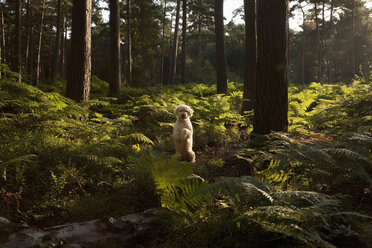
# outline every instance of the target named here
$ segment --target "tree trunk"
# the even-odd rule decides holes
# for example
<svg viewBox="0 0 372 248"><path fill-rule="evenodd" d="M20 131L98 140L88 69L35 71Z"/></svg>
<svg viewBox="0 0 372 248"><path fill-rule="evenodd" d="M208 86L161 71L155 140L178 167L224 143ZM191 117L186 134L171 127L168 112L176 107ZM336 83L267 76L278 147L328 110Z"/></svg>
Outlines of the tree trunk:
<svg viewBox="0 0 372 248"><path fill-rule="evenodd" d="M273 131L282 131L286 132L288 128L288 80L287 76L288 58L288 0L266 0L257 2L257 31L258 57L257 72L256 97L253 132L257 134L267 134Z"/></svg>
<svg viewBox="0 0 372 248"><path fill-rule="evenodd" d="M167 0L165 0L164 3L162 26L162 34L161 49L161 53L160 70L160 83L164 84L164 62L165 44L165 30L166 12Z"/></svg>
<svg viewBox="0 0 372 248"><path fill-rule="evenodd" d="M121 56L120 49L120 15L119 0L110 0L109 4L110 10L110 57L111 61L110 70L111 70L110 75L110 96L117 96L120 94L121 78L121 61L120 54Z"/></svg>
<svg viewBox="0 0 372 248"><path fill-rule="evenodd" d="M31 21L31 8L32 8L31 4L31 0L28 0L27 3L27 11L26 18L27 22L26 27L26 42L25 59L25 69L28 75L29 70L28 66L30 65L28 64L29 58L30 43L31 29L32 26Z"/></svg>
<svg viewBox="0 0 372 248"><path fill-rule="evenodd" d="M175 84L175 79L177 64L178 44L178 38L179 22L180 10L181 0L177 0L177 4L176 15L174 36L172 52L170 59L171 60L171 64L169 76L169 84Z"/></svg>
<svg viewBox="0 0 372 248"><path fill-rule="evenodd" d="M30 82L32 83L34 80L33 81L34 73L33 75L34 71L34 41L33 37L34 33L34 29L33 25L31 25L30 32L29 43L28 41L29 47L29 55L27 61L26 59L27 67L27 73L29 77ZM34 10L32 6L31 7L31 13L30 11L31 18L33 18L34 12Z"/></svg>
<svg viewBox="0 0 372 248"><path fill-rule="evenodd" d="M243 97L242 112L252 110L254 109L255 93L256 75L257 53L256 28L256 0L244 0L245 26L245 65L244 88Z"/></svg>
<svg viewBox="0 0 372 248"><path fill-rule="evenodd" d="M57 9L57 15L56 34L56 38L54 50L54 55L52 63L52 67L51 78L53 78L57 75L56 74L60 73L59 69L60 67L61 44L62 36L62 4L61 0L58 0Z"/></svg>
<svg viewBox="0 0 372 248"><path fill-rule="evenodd" d="M223 4L223 0L215 0L215 24L216 46L216 59L217 81L217 94L227 94L227 85L226 64L226 60L225 41L224 27Z"/></svg>
<svg viewBox="0 0 372 248"><path fill-rule="evenodd" d="M186 1L188 0L183 0L183 22L182 27L183 25L182 31L182 35L183 39L182 44L181 66L181 84L185 84L186 82L186 44L187 36L186 38L187 24L187 5Z"/></svg>
<svg viewBox="0 0 372 248"><path fill-rule="evenodd" d="M320 31L318 15L318 7L317 0L315 0L314 3L314 10L316 27L317 37L317 51L318 55L317 62L317 81L319 82L321 81L322 69L321 49L321 42Z"/></svg>
<svg viewBox="0 0 372 248"><path fill-rule="evenodd" d="M355 54L355 0L352 0L352 16L351 33L351 69L352 76L353 78L356 73Z"/></svg>
<svg viewBox="0 0 372 248"><path fill-rule="evenodd" d="M3 6L0 2L0 7L1 23L1 36L2 42L0 44L0 66L1 66L2 63L5 63L5 60L3 60L3 54L5 54L4 49L5 51L5 45L3 45L3 40L5 43L4 30L4 21L3 10ZM0 67L0 69L0 80L2 76L2 71Z"/></svg>
<svg viewBox="0 0 372 248"><path fill-rule="evenodd" d="M132 85L132 45L131 26L131 0L127 0L127 60L128 66L127 77L127 81L128 85Z"/></svg>
<svg viewBox="0 0 372 248"><path fill-rule="evenodd" d="M327 67L328 73L328 83L332 83L333 79L332 78L332 64L331 60L332 56L331 56L332 54L331 47L328 47L327 43L326 46L326 52L328 59ZM333 0L331 0L330 5L331 5L330 12L330 18L329 25L328 34L331 34L333 25L333 15L334 7Z"/></svg>
<svg viewBox="0 0 372 248"><path fill-rule="evenodd" d="M168 73L168 77L165 81L166 83L164 84L170 84L170 79L171 69L169 68L172 68L172 48L173 50L172 43L173 45L172 35L170 35L169 38L169 64ZM173 19L173 15L172 15L170 20L169 33L172 34Z"/></svg>
<svg viewBox="0 0 372 248"><path fill-rule="evenodd" d="M44 20L45 10L45 0L42 0L42 4L41 15L40 23L39 36L37 54L37 63L36 76L36 80L35 85L37 85L39 83L41 70L41 53L42 37Z"/></svg>
<svg viewBox="0 0 372 248"><path fill-rule="evenodd" d="M66 91L66 96L78 102L90 99L89 98L90 90L91 64L91 28L92 6L92 0L73 0L72 17L71 47L71 58L74 58L71 62L70 76L67 82Z"/></svg>
<svg viewBox="0 0 372 248"><path fill-rule="evenodd" d="M322 41L324 49L324 58L325 66L326 66L325 70L327 70L327 75L329 75L329 64L328 54L327 39L327 33L325 17L325 3L323 0L322 5L322 28L323 26L322 33ZM330 83L329 78L329 76L328 77L328 83ZM332 4L331 2L330 4ZM329 30L328 31L329 33Z"/></svg>
<svg viewBox="0 0 372 248"><path fill-rule="evenodd" d="M149 209L141 213L137 213L115 218L98 219L94 220L76 223L72 223L46 228L38 228L30 227L14 223L4 218L0 217L1 237L8 237L10 238L0 239L0 247L7 248L54 247L143 247L139 244L157 228L159 228L160 219L166 210L162 209Z"/></svg>
<svg viewBox="0 0 372 248"><path fill-rule="evenodd" d="M2 38L1 42L2 50L2 54L3 60L2 58L2 63L6 63L7 62L6 55L6 44L5 29L4 12L3 13L4 8L2 3L0 3L1 19L1 32Z"/></svg>
<svg viewBox="0 0 372 248"><path fill-rule="evenodd" d="M65 14L66 13L62 12L62 25L61 30L62 28L61 35L61 49L60 60L59 67L60 65L59 71L62 78L65 78L65 48L66 42L65 31L66 27L65 18Z"/></svg>
<svg viewBox="0 0 372 248"><path fill-rule="evenodd" d="M22 57L21 59L22 53L21 46L22 42L21 37L21 13L22 1L20 0L16 0L15 9L15 30L16 34L15 39L15 43L14 68L13 70L21 74L22 62ZM21 80L21 75L20 74L18 79L20 82Z"/></svg>
<svg viewBox="0 0 372 248"><path fill-rule="evenodd" d="M201 16L199 12L198 17L198 30L197 43L198 48L197 53L197 64L199 72L200 73L202 69L202 59L203 61L202 52L203 52L202 45L202 29Z"/></svg>
<svg viewBox="0 0 372 248"><path fill-rule="evenodd" d="M306 20L305 11L303 9L301 5L300 6L300 7L302 14L303 21L302 26L303 30L302 37L302 57L301 74L301 78L302 84L305 84L305 49L306 31L306 26L305 28Z"/></svg>

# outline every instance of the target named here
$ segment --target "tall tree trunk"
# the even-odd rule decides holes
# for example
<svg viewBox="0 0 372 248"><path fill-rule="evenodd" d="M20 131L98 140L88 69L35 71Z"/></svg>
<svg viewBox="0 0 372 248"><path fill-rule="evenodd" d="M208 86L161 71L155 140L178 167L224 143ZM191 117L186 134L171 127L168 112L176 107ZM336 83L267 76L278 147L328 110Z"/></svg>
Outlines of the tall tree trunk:
<svg viewBox="0 0 372 248"><path fill-rule="evenodd" d="M31 16L30 14L32 6L31 5L31 0L29 0L27 1L27 5L26 24L26 41L25 58L25 69L27 73L29 72L28 65L29 56L30 42L30 35L31 31L30 31L32 26L31 21Z"/></svg>
<svg viewBox="0 0 372 248"><path fill-rule="evenodd" d="M110 96L116 96L120 94L121 78L121 61L120 54L121 56L120 49L120 15L119 0L110 0L109 4L110 10L110 56L111 60L110 71L111 69L110 76Z"/></svg>
<svg viewBox="0 0 372 248"><path fill-rule="evenodd" d="M183 0L183 14L182 35L183 39L182 44L181 66L181 84L185 84L186 82L186 45L187 39L186 35L187 27L187 5L186 1L188 0Z"/></svg>
<svg viewBox="0 0 372 248"><path fill-rule="evenodd" d="M62 19L61 36L61 50L60 59L59 68L59 72L62 78L65 78L65 48L66 42L65 31L66 27L65 18L65 14L66 13L62 12Z"/></svg>
<svg viewBox="0 0 372 248"><path fill-rule="evenodd" d="M325 3L323 0L322 5L322 28L323 26L322 33L322 41L324 49L324 60L326 68L324 69L327 71L328 83L330 83L329 78L329 59L327 42L327 30L329 32L329 28L328 30L326 29L325 11ZM331 2L330 4L332 4Z"/></svg>
<svg viewBox="0 0 372 248"><path fill-rule="evenodd" d="M21 59L22 53L21 46L22 42L21 37L21 15L22 1L20 0L16 0L15 7L15 29L16 33L15 42L15 54L14 59L15 57L14 66L14 71L19 72L17 73L21 74L22 62L22 57ZM20 74L18 80L21 81L21 76Z"/></svg>
<svg viewBox="0 0 372 248"><path fill-rule="evenodd" d="M34 13L34 9L31 3L31 0L29 0L29 4L30 12L29 17L30 19L29 24L31 24L29 28L29 32L28 45L28 55L26 56L27 72L28 75L31 82L33 82L33 75L34 69L33 71L34 61L34 44L33 42L34 28L31 22L31 19L33 19Z"/></svg>
<svg viewBox="0 0 372 248"><path fill-rule="evenodd" d="M165 0L164 3L163 15L162 24L162 34L161 49L161 53L160 70L160 83L164 84L164 62L165 44L165 28L166 22L165 24L166 18L166 12L167 0Z"/></svg>
<svg viewBox="0 0 372 248"><path fill-rule="evenodd" d="M300 7L302 14L303 21L302 26L303 30L302 37L302 57L301 74L301 80L302 84L305 84L305 49L306 33L306 29L305 25L306 23L306 19L305 12L301 5L300 6Z"/></svg>
<svg viewBox="0 0 372 248"><path fill-rule="evenodd" d="M332 83L333 79L332 78L332 64L331 60L332 56L332 48L330 47L326 44L326 51L328 59L327 67L328 73L328 83ZM334 4L333 0L331 0L330 5L331 5L330 10L330 18L329 25L328 34L331 34L333 25L333 18Z"/></svg>
<svg viewBox="0 0 372 248"><path fill-rule="evenodd" d="M203 50L202 45L202 25L200 11L198 14L198 22L197 27L198 25L197 43L197 48L198 46L197 53L197 64L199 72L200 73L202 69L202 61L203 59L202 54Z"/></svg>
<svg viewBox="0 0 372 248"><path fill-rule="evenodd" d="M217 81L217 94L227 94L227 84L226 65L226 61L225 40L224 27L223 4L223 0L215 0L215 23L216 45L216 59Z"/></svg>
<svg viewBox="0 0 372 248"><path fill-rule="evenodd" d="M1 24L1 34L2 38L1 36L2 41L5 41L4 38L4 31L3 33L4 27L4 23L3 10L3 6L1 2L0 4L0 9L1 21L0 26ZM5 62L3 59L3 54L5 54L4 49L5 49L5 45L4 47L2 42L0 44L0 80L2 76L1 64Z"/></svg>
<svg viewBox="0 0 372 248"><path fill-rule="evenodd" d="M314 15L316 25L317 39L317 81L320 82L321 80L322 72L322 68L321 49L321 42L320 31L318 15L318 6L317 1L319 0L315 0L314 3L314 11L315 17Z"/></svg>
<svg viewBox="0 0 372 248"><path fill-rule="evenodd" d="M4 12L4 8L2 3L0 3L1 19L1 33L2 37L1 41L2 51L2 63L6 63L7 62L6 55L6 44L5 29Z"/></svg>
<svg viewBox="0 0 372 248"><path fill-rule="evenodd" d="M257 72L256 97L253 132L257 134L266 134L272 131L282 131L286 132L288 128L288 80L287 76L288 58L288 0L262 0L257 2L257 31L258 57Z"/></svg>
<svg viewBox="0 0 372 248"><path fill-rule="evenodd" d="M170 79L171 69L169 68L172 68L172 48L173 50L172 43L173 45L172 35L170 35L169 38L169 63L168 74L167 74L168 76L166 80L165 81L166 83L164 84L170 84ZM169 33L172 34L173 19L173 15L172 15L170 20Z"/></svg>
<svg viewBox="0 0 372 248"><path fill-rule="evenodd" d="M181 0L177 0L176 16L174 32L174 36L172 52L170 59L171 61L170 73L169 80L169 84L175 84L175 79L177 64L178 44L178 38L179 22L180 10Z"/></svg>
<svg viewBox="0 0 372 248"><path fill-rule="evenodd" d="M257 48L256 33L256 0L244 0L245 26L245 65L244 86L242 112L252 110L254 109L256 79Z"/></svg>
<svg viewBox="0 0 372 248"><path fill-rule="evenodd" d="M36 76L36 80L35 84L38 84L40 79L41 69L41 52L42 38L44 21L45 9L45 0L42 0L41 18L40 21L39 37L38 41L37 58L37 63Z"/></svg>
<svg viewBox="0 0 372 248"><path fill-rule="evenodd" d="M54 50L54 55L52 63L52 67L51 78L55 77L56 75L57 74L61 72L59 71L60 65L61 46L62 34L62 0L58 0L57 9L57 15L56 34L56 38Z"/></svg>
<svg viewBox="0 0 372 248"><path fill-rule="evenodd" d="M92 6L92 0L73 0L72 17L71 47L71 57L74 58L71 63L70 77L67 82L66 91L66 96L78 102L90 99L89 98L90 90L91 66L91 28Z"/></svg>
<svg viewBox="0 0 372 248"><path fill-rule="evenodd" d="M127 78L127 83L130 85L132 85L132 45L131 26L131 0L127 0L127 61L128 65Z"/></svg>
<svg viewBox="0 0 372 248"><path fill-rule="evenodd" d="M355 53L355 0L352 0L352 16L351 33L351 71L352 75L351 75L353 78L356 73Z"/></svg>

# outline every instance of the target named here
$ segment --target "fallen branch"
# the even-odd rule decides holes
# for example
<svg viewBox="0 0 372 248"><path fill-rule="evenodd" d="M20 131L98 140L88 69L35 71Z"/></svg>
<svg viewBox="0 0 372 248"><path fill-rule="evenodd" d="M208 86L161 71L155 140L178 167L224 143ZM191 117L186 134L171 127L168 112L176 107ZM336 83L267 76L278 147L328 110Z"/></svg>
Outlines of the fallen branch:
<svg viewBox="0 0 372 248"><path fill-rule="evenodd" d="M87 222L73 223L46 228L36 228L18 225L4 218L0 218L0 246L3 248L25 248L39 246L59 247L63 244L63 247L75 247L73 248L97 246L113 247L117 246L124 247L132 247L134 240L137 240L155 227L159 216L163 209L156 208L147 210L141 213L127 215L116 219L112 218L92 220Z"/></svg>

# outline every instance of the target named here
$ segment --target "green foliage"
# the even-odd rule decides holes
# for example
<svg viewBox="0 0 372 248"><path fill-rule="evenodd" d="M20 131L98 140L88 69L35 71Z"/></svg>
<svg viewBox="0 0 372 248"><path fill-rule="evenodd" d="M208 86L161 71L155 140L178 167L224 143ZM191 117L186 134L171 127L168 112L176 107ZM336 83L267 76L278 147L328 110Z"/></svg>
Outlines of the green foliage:
<svg viewBox="0 0 372 248"><path fill-rule="evenodd" d="M173 226L169 227L172 234L165 243L158 246L163 247L209 247L214 244L219 244L219 247L287 247L291 246L302 247L337 247L344 240L344 247L356 244L360 247L367 247L366 239L368 232L366 228L370 228L372 218L355 212L350 212L348 208L348 199L336 196L332 197L309 191L282 191L267 185L250 176L240 178L226 178L206 186L201 189L195 188L196 192L208 193L214 197L199 207L191 219L182 219L182 217L175 217ZM184 233L188 234L187 242L184 239Z"/></svg>
<svg viewBox="0 0 372 248"><path fill-rule="evenodd" d="M371 103L370 82L360 80L348 85L323 85L315 83L308 86L290 87L290 134L274 133L264 136L252 135L250 140L245 140L252 125L240 113L243 85L229 82L229 95L216 95L214 85L198 84L140 88L124 87L117 98L107 98L108 83L92 77L94 99L79 104L54 92L47 93L31 86L17 82L17 75L10 75L0 80L0 208L11 218L39 225L51 225L68 221L78 221L109 216L118 216L160 206L169 209L168 217L171 222L162 230L162 235L170 235L154 242L156 247L210 247L218 243L222 247L335 247L348 242L365 248L370 240L364 230L370 230L371 218L354 211L370 212L372 176L371 157L372 142L370 109ZM177 161L171 136L176 117L173 112L179 104L188 104L193 108L194 148L200 159L195 165ZM241 161L255 174L251 177L231 178L222 176L219 172L230 168L232 161ZM237 160L213 158L220 150L232 149ZM46 91L61 91L58 86L65 84L57 79L48 86L40 85ZM314 191L330 194L340 193L349 194L352 198L325 195ZM207 181L195 174L206 176ZM190 234L186 242L185 233Z"/></svg>
<svg viewBox="0 0 372 248"><path fill-rule="evenodd" d="M20 203L21 217L46 224L50 224L50 217L54 217L53 222L64 222L76 215L72 211L76 209L81 210L80 199L94 199L96 195L102 195L106 191L124 191L131 178L126 178L126 164L130 156L139 156L143 149L150 148L155 143L141 133L131 130L134 117L127 115L122 115L115 119L106 118L101 114L90 110L97 106L107 106L109 102L93 100L81 104L77 104L70 100L56 93L45 93L31 86L16 82L6 77L0 83L0 109L2 114L0 118L0 172L2 176L0 180L0 187L4 187L8 192L16 192L20 186L24 188ZM120 199L126 207L120 213L128 213L128 206L137 204L126 199ZM96 211L101 214L110 211L110 205L99 205L103 208ZM113 198L106 194L107 199ZM78 204L80 208L74 208Z"/></svg>
<svg viewBox="0 0 372 248"><path fill-rule="evenodd" d="M360 134L356 133L352 135L340 136L335 140L329 138L315 137L309 139L299 138L291 138L282 133L273 133L266 136L259 136L252 140L253 144L262 138L264 140L259 146L241 150L235 155L250 162L256 169L256 175L261 179L268 183L280 186L282 188L299 188L316 190L319 185L331 185L336 188L351 182L358 182L359 187L355 185L355 190L362 190L371 186L372 180L370 168L372 163L368 156L372 145L366 143L361 143L360 140L365 140L369 141L370 136L366 134Z"/></svg>
<svg viewBox="0 0 372 248"><path fill-rule="evenodd" d="M329 85L325 84L313 83L309 86L297 87L289 87L289 118L290 126L289 128L291 132L303 133L312 135L316 132L320 131L328 135L335 135L340 132L351 131L368 131L371 124L370 113L370 106L372 106L371 82L354 81L351 85L346 85L342 83Z"/></svg>

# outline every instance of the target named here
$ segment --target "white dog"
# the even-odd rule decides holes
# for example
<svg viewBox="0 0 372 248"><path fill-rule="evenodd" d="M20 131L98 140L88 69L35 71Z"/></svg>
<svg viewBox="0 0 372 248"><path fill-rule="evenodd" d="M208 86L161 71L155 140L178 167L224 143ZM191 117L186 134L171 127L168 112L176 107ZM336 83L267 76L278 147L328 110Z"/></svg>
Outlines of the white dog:
<svg viewBox="0 0 372 248"><path fill-rule="evenodd" d="M193 139L193 128L190 119L193 114L193 110L189 106L185 105L180 105L175 109L175 113L177 117L177 120L174 126L173 133L173 138L175 142L175 146L176 152L180 161L185 161L195 163L195 154L192 149Z"/></svg>

